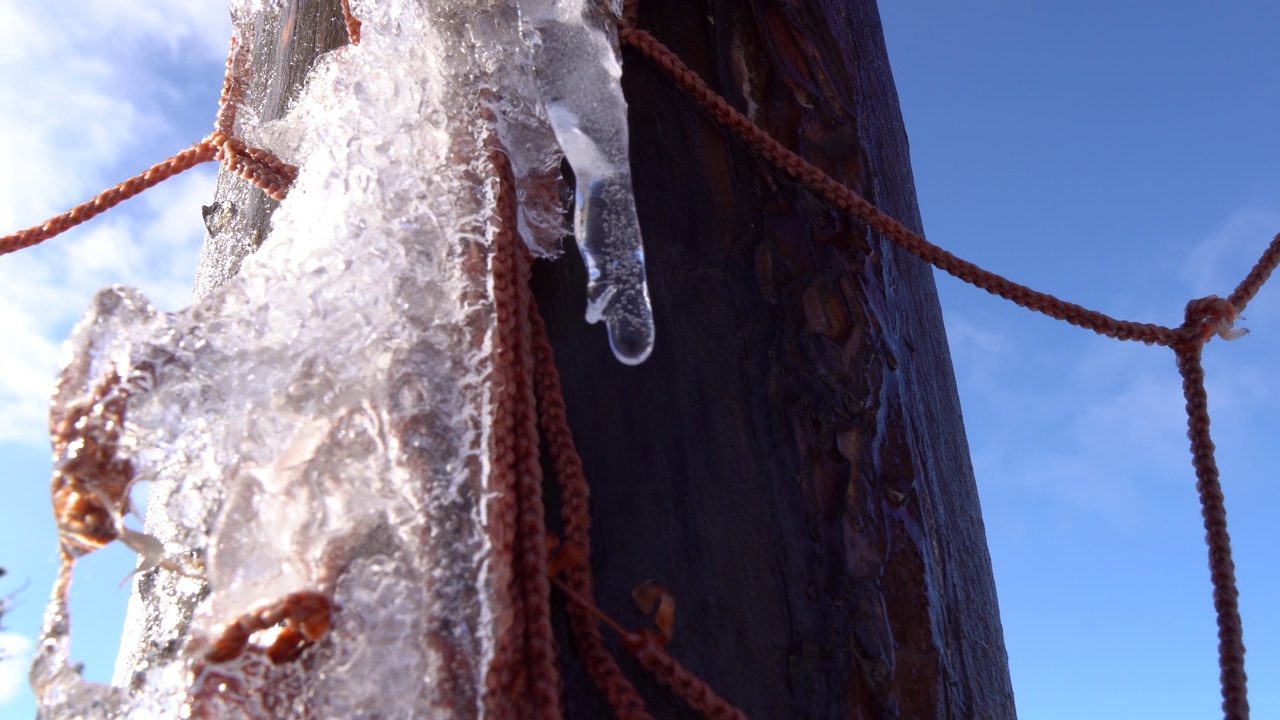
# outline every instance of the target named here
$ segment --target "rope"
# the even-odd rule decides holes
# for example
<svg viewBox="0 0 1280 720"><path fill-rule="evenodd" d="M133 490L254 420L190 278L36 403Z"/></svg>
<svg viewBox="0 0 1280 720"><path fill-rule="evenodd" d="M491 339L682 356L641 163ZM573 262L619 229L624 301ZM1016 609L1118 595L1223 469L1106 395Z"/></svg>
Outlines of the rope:
<svg viewBox="0 0 1280 720"><path fill-rule="evenodd" d="M205 162L220 160L226 169L261 189L274 199L283 201L297 176L297 168L284 162L267 151L252 147L231 135L238 103L244 93L240 79L241 60L233 37L226 67L226 73L213 133L198 143L139 174L99 194L92 199L38 225L0 238L0 256L42 243L108 210L126 200L164 181Z"/></svg>
<svg viewBox="0 0 1280 720"><path fill-rule="evenodd" d="M137 194L193 167L216 158L217 150L206 141L202 141L141 173L99 194L92 199L38 225L19 232L0 238L0 256L36 245L60 234L100 214Z"/></svg>
<svg viewBox="0 0 1280 720"><path fill-rule="evenodd" d="M705 109L711 117L770 164L859 219L886 238L930 264L962 280L1029 309L1109 337L1172 347L1183 379L1192 455L1206 532L1215 610L1219 629L1219 667L1224 716L1228 720L1245 720L1249 714L1247 695L1242 626L1223 496L1210 437L1204 374L1200 361L1204 344L1215 335L1231 340L1245 332L1233 329L1233 323L1280 262L1280 235L1276 236L1240 284L1226 299L1211 296L1188 302L1185 323L1176 329L1153 324L1120 320L1018 284L957 257L932 244L769 136L708 86L672 52L648 33L635 27L634 0L630 0L619 26L619 42L635 48Z"/></svg>
<svg viewBox="0 0 1280 720"><path fill-rule="evenodd" d="M351 45L359 45L361 37L361 23L352 13L349 0L341 0L341 7L348 34L349 41Z"/></svg>
<svg viewBox="0 0 1280 720"><path fill-rule="evenodd" d="M535 302L529 306L527 321L531 328L535 361L535 377L542 430L561 493L561 514L566 545L577 548L580 556L563 571L564 582L571 592L588 599L592 598L592 579L590 565L590 535L589 487L568 425L567 412L552 349ZM605 696L619 720L651 720L643 701L604 645L597 618L593 612L594 602L589 599L587 604L569 603L570 628L580 657L590 677Z"/></svg>
<svg viewBox="0 0 1280 720"><path fill-rule="evenodd" d="M517 201L510 161L499 147L490 149L492 178L499 190L494 215L492 272L497 323L497 346L493 379L497 404L491 443L496 490L493 530L501 556L510 559L510 567L494 569L513 604L509 630L498 638L494 661L486 678L485 707L496 717L560 717L560 683L550 619L550 585L553 580L567 594L571 632L588 673L621 720L649 720L643 701L602 642L601 619L622 634L624 648L691 707L709 718L746 718L740 711L668 655L653 631L628 632L601 612L591 596L589 488L569 428L559 377L545 327L528 285L532 256L517 234ZM619 26L619 42L638 50L737 138L770 164L857 218L890 241L941 270L1018 305L1108 337L1173 348L1183 381L1192 458L1202 508L1218 629L1220 677L1225 719L1243 720L1249 716L1242 626L1223 496L1211 438L1201 356L1205 344L1215 335L1229 339L1240 336L1234 322L1280 263L1280 235L1276 236L1243 280L1227 298L1205 297L1187 303L1184 323L1178 328L1121 320L1013 282L935 246L775 140L727 102L652 35L636 27L637 0L625 0ZM204 140L43 224L0 238L0 255L38 244L193 166L215 159L277 200L283 200L297 176L297 168L236 138L233 129L248 66L233 37L214 132ZM568 560L555 578L549 576L539 448L546 443L562 496L562 517ZM351 44L359 43L360 24L341 0Z"/></svg>
<svg viewBox="0 0 1280 720"><path fill-rule="evenodd" d="M550 609L550 580L548 571L535 379L535 357L530 323L523 321L534 302L529 284L531 257L516 232L518 207L513 173L507 156L496 146L490 153L491 168L498 190L493 222L493 274L497 340L494 375L496 406L492 439L496 532L500 539L500 557L512 560L507 593L514 612L511 627L499 635L495 656L486 681L486 705L496 717L557 718L560 710L560 682ZM529 715L516 713L515 698L524 698Z"/></svg>
<svg viewBox="0 0 1280 720"><path fill-rule="evenodd" d="M1178 347L1177 364L1183 379L1183 388L1188 418L1188 431L1203 519L1218 630L1220 679L1224 718L1243 720L1249 716L1242 622L1239 611L1235 572L1222 489L1209 430L1210 421L1201 359L1203 343L1197 342ZM1188 322L1196 321L1189 306Z"/></svg>
<svg viewBox="0 0 1280 720"><path fill-rule="evenodd" d="M877 208L853 191L775 140L706 85L702 78L646 31L624 26L619 31L620 42L638 50L704 108L719 123L775 167L864 222L878 233L934 266L968 283L1027 308L1107 336L1123 340L1137 340L1149 344L1170 345L1174 340L1173 331L1163 326L1119 320L1003 278L932 244Z"/></svg>

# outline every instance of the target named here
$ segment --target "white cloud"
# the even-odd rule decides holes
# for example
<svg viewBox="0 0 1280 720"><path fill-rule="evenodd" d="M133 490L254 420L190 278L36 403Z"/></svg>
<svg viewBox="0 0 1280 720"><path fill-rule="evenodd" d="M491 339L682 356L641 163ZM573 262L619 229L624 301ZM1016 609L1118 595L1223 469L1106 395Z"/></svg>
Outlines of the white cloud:
<svg viewBox="0 0 1280 720"><path fill-rule="evenodd" d="M173 48L184 42L196 43L202 51L212 57L225 57L229 38L229 14L226 3L203 0L167 0L163 2L137 2L133 0L99 0L85 7L97 21L93 26L108 28L110 32L120 32L131 38L159 40Z"/></svg>
<svg viewBox="0 0 1280 720"><path fill-rule="evenodd" d="M997 392L969 386L964 389L969 401L965 411L979 483L990 491L1010 498L1030 494L1041 499L1044 507L1054 506L1095 515L1119 526L1132 526L1146 496L1161 491L1154 486L1168 478L1183 478L1188 471L1180 382L1171 359L1158 349L1091 344L1089 350L1058 352L1060 364L1029 374L1007 374L1007 384Z"/></svg>
<svg viewBox="0 0 1280 720"><path fill-rule="evenodd" d="M12 701L26 684L27 672L30 661L29 654L34 643L27 637L12 633L0 633L0 707Z"/></svg>
<svg viewBox="0 0 1280 720"><path fill-rule="evenodd" d="M0 178L0 221L6 229L29 226L105 188L107 181L101 178L102 167L118 161L134 141L130 130L136 123L138 113L131 103L95 90L93 75L103 75L92 60L56 60L50 57L36 57L37 64L46 64L29 71L5 67L7 80L0 87L0 151L6 159L5 173Z"/></svg>
<svg viewBox="0 0 1280 720"><path fill-rule="evenodd" d="M1211 294L1226 295L1233 290L1280 228L1280 215L1273 210L1258 208L1246 208L1235 213L1213 230L1187 254L1185 263L1180 274L1198 297Z"/></svg>
<svg viewBox="0 0 1280 720"><path fill-rule="evenodd" d="M113 0L77 5L75 22L67 22L62 4L20 3L13 0L0 0L0 21L10 30L0 52L0 72L6 79L0 86L0 154L6 166L0 176L0 227L6 231L34 224L122 179L118 165L140 155L145 159L127 172L137 171L159 157L138 153L141 145L167 125L145 95L173 82L165 74L172 63L157 62L151 53L139 58L139 47L167 48L174 61L207 63L214 74L226 53L230 25L225 4L191 0L138 3L127 0Z"/></svg>
<svg viewBox="0 0 1280 720"><path fill-rule="evenodd" d="M974 372L993 369L1007 359L1016 344L1004 333L986 324L974 322L966 314L950 312L946 314L945 327L948 343L955 364L973 368Z"/></svg>
<svg viewBox="0 0 1280 720"><path fill-rule="evenodd" d="M47 412L53 377L52 369L56 358L56 344L41 335L37 320L5 298L0 297L0 336L6 339L0 346L0 440L18 440L42 444L47 431Z"/></svg>

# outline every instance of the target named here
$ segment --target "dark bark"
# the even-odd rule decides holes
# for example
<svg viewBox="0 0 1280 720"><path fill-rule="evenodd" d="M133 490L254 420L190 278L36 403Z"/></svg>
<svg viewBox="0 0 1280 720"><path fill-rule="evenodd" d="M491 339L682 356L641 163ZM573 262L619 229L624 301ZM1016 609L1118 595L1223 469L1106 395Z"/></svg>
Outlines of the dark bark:
<svg viewBox="0 0 1280 720"><path fill-rule="evenodd" d="M753 717L1010 718L1014 711L993 581L932 272L745 151L656 70L627 49L624 82L630 106L633 168L658 329L655 354L639 368L623 367L610 354L602 326L584 324L584 270L575 255L535 269L535 289L557 352L575 436L592 486L594 571L600 607L634 628L646 623L628 598L633 587L652 578L673 591L679 606L672 654ZM874 0L642 0L639 21L769 132L916 230L920 229L905 136ZM346 41L338 0L293 0L255 24L254 76L246 103L263 121L279 117L317 55ZM264 235L274 203L249 185L223 175L195 291L201 296L231 276ZM608 717L607 708L573 657L571 641L561 632L569 717ZM622 662L658 717L685 717L684 707L626 660Z"/></svg>
<svg viewBox="0 0 1280 720"><path fill-rule="evenodd" d="M581 262L538 263L534 286L556 348L575 437L592 485L593 547L598 603L633 628L646 623L628 598L633 587L653 578L673 592L679 606L672 654L753 717L1006 718L1015 714L987 546L931 270L746 152L642 57L626 50L624 80L630 111L633 169L658 330L656 351L642 367L626 368L611 358L602 326L585 326ZM874 2L643 0L638 24L668 44L712 85L769 132L913 228L921 229L902 122ZM576 662L568 660L565 680L571 717L607 717L607 709ZM682 704L624 660L657 717L686 717Z"/></svg>

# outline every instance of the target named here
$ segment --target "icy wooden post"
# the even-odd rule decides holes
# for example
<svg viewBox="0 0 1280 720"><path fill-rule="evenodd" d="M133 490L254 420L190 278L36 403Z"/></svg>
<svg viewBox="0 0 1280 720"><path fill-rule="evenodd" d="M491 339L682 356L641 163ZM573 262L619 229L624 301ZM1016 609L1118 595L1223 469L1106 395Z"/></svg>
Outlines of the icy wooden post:
<svg viewBox="0 0 1280 720"><path fill-rule="evenodd" d="M275 214L263 247L249 257L210 255L201 275L202 298L187 311L166 316L127 287L103 290L68 346L67 368L76 386L93 387L101 375L146 370L148 389L129 399L125 441L137 476L155 481L145 532L165 542L171 565L195 568L198 578L148 570L139 580L114 688L85 683L68 667L66 608L53 602L33 676L44 716L270 717L305 712L318 716L471 717L481 713L487 669L511 613L500 577L510 577L509 558L494 548L488 450L493 414L493 286L489 265L495 192L487 146L495 134L510 152L522 200L520 228L539 254L553 254L561 232L556 191L547 192L561 157L542 99L514 1L453 3L354 3L364 29L362 43L322 57L288 117L259 125L241 121L235 132L301 167L298 180ZM557 129L577 149L594 145L611 165L580 155L584 178L597 177L608 195L587 194L607 219L588 222L596 231L629 219L627 275L606 269L595 312L608 320L624 307L629 327L611 319L611 335L631 363L642 360L651 342L641 260L625 165L625 116L616 104L606 119L591 118L581 99L561 103L579 118ZM259 653L210 652L220 627L242 616L274 618L283 599L331 597L333 629L296 661L274 664ZM594 62L600 93L620 103L615 41L597 36L614 29L602 15L569 40L591 40L597 56L557 53L554 38L540 38L544 63ZM285 8L280 38L264 37L263 5L245 0L232 7L242 47L273 44L306 18L298 7ZM227 201L208 214L212 232L234 225L244 208ZM583 248L609 254L599 235ZM492 128L480 120L486 107L500 120Z"/></svg>
<svg viewBox="0 0 1280 720"><path fill-rule="evenodd" d="M517 69L536 65L507 34L513 8L455 3L392 18L356 3L356 12L404 52L349 51L325 62L320 90L300 107L311 135L288 123L245 131L305 167L298 189L312 200L285 206L266 250L247 262L242 276L183 316L161 316L130 291L106 291L76 338L79 350L122 367L158 360L154 395L129 409L140 469L181 490L147 524L175 553L194 548L217 586L206 605L200 585L159 573L144 578L137 636L115 691L87 685L65 671L65 630L54 616L38 670L49 716L119 716L133 695L136 711L168 716L191 696L194 715L280 715L306 708L346 716L358 709L389 715L478 715L473 680L492 637L466 621L502 613L480 573L492 570L474 495L485 490L477 463L486 408L483 350L488 319L487 240L477 230L488 199L457 178L475 173L481 134L455 133L476 103L443 90L440 78L488 89L522 182L522 229L544 252L554 244L555 209L545 179L557 160L531 98L536 83ZM669 81L640 65L637 146L660 148L634 176L649 212L664 216L650 254L669 325L660 351L637 369L601 361L602 347L580 337L582 311L550 276L588 280L562 264L544 269L540 284L588 469L596 480L592 505L609 562L597 574L600 604L617 611L639 578L669 578L682 606L678 653L715 686L762 717L837 705L851 716L1013 716L981 523L928 271L764 169L682 103ZM683 42L677 49L769 130L909 222L915 218L905 148L872 1L793 5L647 0L641 21ZM298 585L331 588L340 606L332 635L297 664L269 668L257 655L189 678L179 653L236 605ZM566 677L571 716L598 717L597 695L572 671ZM365 331L397 339L382 356L367 354ZM445 140L447 160L416 145L419 131ZM397 100L415 104L431 128L411 127ZM359 107L329 115L334 97L354 98ZM362 494L333 481L339 474L369 484ZM200 426L201 408L232 425ZM666 159L700 158L676 175ZM376 197L386 205L370 215L355 207ZM286 509L268 491L303 496ZM379 164L387 156L411 160L409 168ZM395 446L419 462L396 465ZM392 75L365 67L376 55ZM479 552L446 556L455 543Z"/></svg>
<svg viewBox="0 0 1280 720"><path fill-rule="evenodd" d="M578 263L542 263L535 269L535 290L556 352L572 427L591 487L596 603L622 620L636 617L630 592L652 578L674 593L679 607L671 654L754 718L1014 718L1015 712L984 530L931 270L755 157L636 51L623 47L634 179L659 338L652 356L636 369L614 364L582 321L578 288L586 272ZM670 46L705 82L777 139L920 231L907 144L875 0L640 0L638 26ZM569 720L608 716L588 677L568 663L564 675ZM654 717L692 719L681 703L640 679Z"/></svg>

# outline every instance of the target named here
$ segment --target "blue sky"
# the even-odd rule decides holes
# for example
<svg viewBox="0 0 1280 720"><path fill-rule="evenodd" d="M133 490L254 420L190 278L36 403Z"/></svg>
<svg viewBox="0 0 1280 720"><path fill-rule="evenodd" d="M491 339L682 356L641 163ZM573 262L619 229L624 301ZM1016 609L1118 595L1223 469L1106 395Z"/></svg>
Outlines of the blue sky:
<svg viewBox="0 0 1280 720"><path fill-rule="evenodd" d="M1280 227L1280 146L1275 142L1274 119L1280 116L1280 62L1270 38L1280 22L1275 3L1096 2L951 4L900 0L882 8L927 235L955 253L1041 290L1129 319L1177 324L1188 298L1229 292ZM941 275L939 283L993 558L1020 717L1025 718L1199 718L1219 716L1214 620L1179 382L1170 351L1109 341L1029 313ZM36 223L200 139L211 126L230 29L221 3L171 0L31 3L0 0L0 18L11 31L0 60L0 231ZM59 346L96 289L115 282L136 285L165 310L186 304L202 232L199 207L213 196L211 168L172 181L51 244L0 259L0 460L11 494L0 510L0 595L14 594L0 648L25 656L35 635L53 574L56 542L47 500L49 471L45 411ZM1279 278L1245 312L1251 335L1232 343L1213 341L1206 352L1210 400L1236 554L1255 716L1280 715L1280 578L1273 555L1280 533L1271 517L1280 500L1272 469L1280 466L1280 389L1275 360L1280 349ZM108 680L127 595L118 585L133 563L127 552L111 547L78 564L74 588L75 655L92 679ZM23 659L0 665L0 718L30 718L34 711Z"/></svg>

